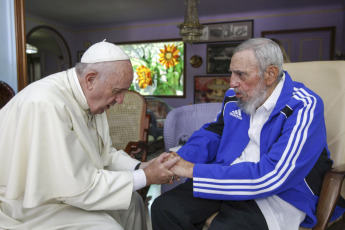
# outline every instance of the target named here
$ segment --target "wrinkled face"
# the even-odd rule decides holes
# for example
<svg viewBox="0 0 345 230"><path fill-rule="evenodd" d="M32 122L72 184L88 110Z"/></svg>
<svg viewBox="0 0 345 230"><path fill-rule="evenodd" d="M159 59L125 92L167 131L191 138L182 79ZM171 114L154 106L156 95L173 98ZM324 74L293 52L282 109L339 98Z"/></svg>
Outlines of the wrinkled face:
<svg viewBox="0 0 345 230"><path fill-rule="evenodd" d="M133 72L132 67L130 61L118 61L113 63L114 65L111 71L109 71L102 77L98 72L92 83L92 88L89 92L87 99L88 104L90 108L90 112L93 114L100 114L102 113L117 103L123 103L124 93L130 88L133 77Z"/></svg>
<svg viewBox="0 0 345 230"><path fill-rule="evenodd" d="M234 90L238 99L238 106L245 112L250 113L254 112L257 108L263 104L266 99L267 95L267 87L262 77L260 77L258 64L254 56L253 51L249 50L245 50L234 54L231 60L230 69L231 74L230 83L230 87L235 89Z"/></svg>

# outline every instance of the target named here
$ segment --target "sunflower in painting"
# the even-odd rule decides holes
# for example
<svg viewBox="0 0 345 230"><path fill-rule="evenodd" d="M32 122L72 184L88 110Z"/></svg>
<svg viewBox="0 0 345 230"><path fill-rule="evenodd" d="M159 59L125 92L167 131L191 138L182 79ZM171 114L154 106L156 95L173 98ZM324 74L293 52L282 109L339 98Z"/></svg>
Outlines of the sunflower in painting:
<svg viewBox="0 0 345 230"><path fill-rule="evenodd" d="M147 67L143 65L140 65L136 70L136 74L137 72L138 78L136 80L140 82L138 83L140 88L144 89L148 86L146 85L152 85L152 81L151 70Z"/></svg>
<svg viewBox="0 0 345 230"><path fill-rule="evenodd" d="M179 63L178 58L181 57L177 54L181 51L173 44L170 46L171 45L166 46L165 44L164 49L160 49L161 53L158 55L160 56L159 61L163 66L164 64L167 69L176 65Z"/></svg>

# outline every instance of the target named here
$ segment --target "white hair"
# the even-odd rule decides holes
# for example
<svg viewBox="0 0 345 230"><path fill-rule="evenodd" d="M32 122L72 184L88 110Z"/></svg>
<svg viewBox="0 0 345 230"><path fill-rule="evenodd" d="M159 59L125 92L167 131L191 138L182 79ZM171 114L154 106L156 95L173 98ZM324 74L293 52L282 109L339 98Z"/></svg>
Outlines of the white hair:
<svg viewBox="0 0 345 230"><path fill-rule="evenodd" d="M233 54L241 51L248 50L252 50L257 61L259 66L259 75L263 78L265 72L268 66L273 65L278 67L279 73L277 79L278 83L283 75L283 70L282 66L284 61L282 52L278 44L271 40L266 38L252 38L254 39L249 39L244 42L235 48Z"/></svg>

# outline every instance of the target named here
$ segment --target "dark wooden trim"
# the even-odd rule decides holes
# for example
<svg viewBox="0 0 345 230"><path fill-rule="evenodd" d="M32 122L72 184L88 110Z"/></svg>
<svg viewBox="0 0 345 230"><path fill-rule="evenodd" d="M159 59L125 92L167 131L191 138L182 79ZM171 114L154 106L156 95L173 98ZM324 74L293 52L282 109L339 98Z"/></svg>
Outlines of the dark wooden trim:
<svg viewBox="0 0 345 230"><path fill-rule="evenodd" d="M14 0L15 22L16 47L17 65L17 74L18 88L18 92L27 86L27 67L26 46L25 25L25 0Z"/></svg>

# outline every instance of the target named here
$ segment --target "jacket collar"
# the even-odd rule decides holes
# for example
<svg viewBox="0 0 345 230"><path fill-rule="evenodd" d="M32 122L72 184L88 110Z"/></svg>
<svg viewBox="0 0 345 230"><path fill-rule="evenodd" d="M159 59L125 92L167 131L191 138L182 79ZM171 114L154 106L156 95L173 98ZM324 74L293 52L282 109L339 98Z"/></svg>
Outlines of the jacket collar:
<svg viewBox="0 0 345 230"><path fill-rule="evenodd" d="M294 85L293 81L288 73L289 72L284 71L285 73L285 81L279 97L275 106L270 116L270 117L274 116L278 113L285 107L287 103L290 99L292 95L293 91Z"/></svg>

